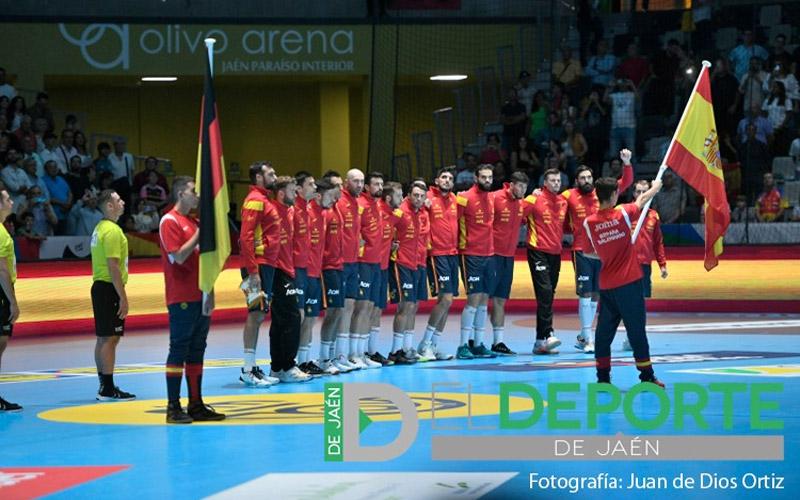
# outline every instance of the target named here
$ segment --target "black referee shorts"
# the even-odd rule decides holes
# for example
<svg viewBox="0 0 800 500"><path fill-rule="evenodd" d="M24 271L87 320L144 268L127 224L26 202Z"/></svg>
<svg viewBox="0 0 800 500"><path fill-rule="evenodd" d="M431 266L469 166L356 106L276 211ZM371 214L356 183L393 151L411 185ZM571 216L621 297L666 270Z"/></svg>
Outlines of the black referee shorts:
<svg viewBox="0 0 800 500"><path fill-rule="evenodd" d="M124 336L124 320L118 317L118 312L120 303L120 299L112 283L101 281L95 281L92 286L91 291L91 295L93 310L95 321L95 328L96 336L101 337Z"/></svg>
<svg viewBox="0 0 800 500"><path fill-rule="evenodd" d="M10 321L10 302L1 287L0 290L0 336L6 336L11 337L13 332L13 325Z"/></svg>

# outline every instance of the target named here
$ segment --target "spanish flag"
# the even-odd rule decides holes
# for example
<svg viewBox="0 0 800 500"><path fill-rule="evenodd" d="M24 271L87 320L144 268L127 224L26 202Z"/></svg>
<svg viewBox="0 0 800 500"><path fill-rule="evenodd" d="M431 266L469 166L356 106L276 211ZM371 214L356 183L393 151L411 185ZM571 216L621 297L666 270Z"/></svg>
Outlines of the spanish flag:
<svg viewBox="0 0 800 500"><path fill-rule="evenodd" d="M231 251L231 246L227 215L229 210L229 200L224 168L222 144L211 71L210 61L206 57L206 74L202 101L196 178L199 197L199 288L208 294L213 288L218 276L222 270Z"/></svg>
<svg viewBox="0 0 800 500"><path fill-rule="evenodd" d="M673 140L664 163L670 167L705 199L705 252L704 267L709 271L718 265L718 257L723 251L723 237L730 222L730 209L727 201L717 133L714 116L708 71L710 64L704 61L700 74L675 133Z"/></svg>

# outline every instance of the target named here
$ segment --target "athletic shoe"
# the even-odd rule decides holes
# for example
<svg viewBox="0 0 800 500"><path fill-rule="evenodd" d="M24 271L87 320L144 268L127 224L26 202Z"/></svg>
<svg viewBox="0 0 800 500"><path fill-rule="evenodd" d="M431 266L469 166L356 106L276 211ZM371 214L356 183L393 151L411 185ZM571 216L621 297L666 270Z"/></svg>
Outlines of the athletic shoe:
<svg viewBox="0 0 800 500"><path fill-rule="evenodd" d="M347 373L356 370L355 366L349 363L344 355L339 355L331 361L336 368L342 373Z"/></svg>
<svg viewBox="0 0 800 500"><path fill-rule="evenodd" d="M225 419L226 415L216 412L210 405L206 405L201 401L194 403L190 403L187 408L188 415L195 421L220 421Z"/></svg>
<svg viewBox="0 0 800 500"><path fill-rule="evenodd" d="M358 359L365 365L367 369L375 369L382 368L382 363L374 361L369 357L368 353L364 353L364 355Z"/></svg>
<svg viewBox="0 0 800 500"><path fill-rule="evenodd" d="M277 372L271 371L270 375L279 378L281 382L286 383L297 383L310 381L312 377L302 371L296 366L289 369Z"/></svg>
<svg viewBox="0 0 800 500"><path fill-rule="evenodd" d="M495 358L497 355L485 347L484 343L481 342L479 345L473 345L469 347L472 353L475 358Z"/></svg>
<svg viewBox="0 0 800 500"><path fill-rule="evenodd" d="M390 353L388 359L396 365L409 365L414 364L417 362L416 358L408 358L405 353L402 349L399 349L393 353Z"/></svg>
<svg viewBox="0 0 800 500"><path fill-rule="evenodd" d="M349 363L352 365L357 369L366 369L367 365L357 356L353 356L353 357L348 358Z"/></svg>
<svg viewBox="0 0 800 500"><path fill-rule="evenodd" d="M429 342L424 345L420 346L419 356L419 361L421 362L436 361L436 356Z"/></svg>
<svg viewBox="0 0 800 500"><path fill-rule="evenodd" d="M412 347L413 348L407 349L409 350L404 350L405 356L410 359L414 359L418 361L419 361L421 356L420 355L416 349Z"/></svg>
<svg viewBox="0 0 800 500"><path fill-rule="evenodd" d="M456 358L462 360L470 360L475 358L468 344L464 344L457 348Z"/></svg>
<svg viewBox="0 0 800 500"><path fill-rule="evenodd" d="M166 423L173 424L188 424L192 423L194 419L182 409L181 405L179 401L171 402L167 405Z"/></svg>
<svg viewBox="0 0 800 500"><path fill-rule="evenodd" d="M495 354L499 356L515 356L517 353L513 351L509 348L502 342L498 342L497 344L492 344L491 351Z"/></svg>
<svg viewBox="0 0 800 500"><path fill-rule="evenodd" d="M394 364L393 362L384 357L381 353L376 351L375 353L371 354L367 353L366 356L374 362L379 363L383 366L390 366Z"/></svg>
<svg viewBox="0 0 800 500"><path fill-rule="evenodd" d="M623 351L627 351L632 352L633 350L632 346L630 343L630 342L627 337L623 340L622 349Z"/></svg>
<svg viewBox="0 0 800 500"><path fill-rule="evenodd" d="M541 340L536 340L533 351L533 354L537 355L538 354L542 355L551 354L558 354L556 347L560 346L561 343L559 339L551 336L551 337Z"/></svg>
<svg viewBox="0 0 800 500"><path fill-rule="evenodd" d="M20 412L23 408L19 404L13 403L7 401L0 397L0 413L9 413Z"/></svg>
<svg viewBox="0 0 800 500"><path fill-rule="evenodd" d="M261 378L259 379L267 381L270 385L274 385L280 382L278 378L267 375L259 366L255 366L253 369L256 377Z"/></svg>
<svg viewBox="0 0 800 500"><path fill-rule="evenodd" d="M133 400L137 397L130 393L121 390L117 387L114 387L112 391L106 392L99 392L96 397L97 400L102 402L119 401L128 401Z"/></svg>
<svg viewBox="0 0 800 500"><path fill-rule="evenodd" d="M337 375L342 373L336 365L330 360L321 361L319 365L320 367L326 375Z"/></svg>
<svg viewBox="0 0 800 500"><path fill-rule="evenodd" d="M584 348L583 352L586 354L593 354L595 351L595 346L593 342L589 341Z"/></svg>
<svg viewBox="0 0 800 500"><path fill-rule="evenodd" d="M579 351L588 354L594 353L594 343L588 338L584 338L579 335L576 338L575 348Z"/></svg>
<svg viewBox="0 0 800 500"><path fill-rule="evenodd" d="M239 379L244 385L249 387L266 388L274 385L265 379L258 376L256 372L256 367L253 367L249 372L245 372L244 368L240 368L240 375Z"/></svg>
<svg viewBox="0 0 800 500"><path fill-rule="evenodd" d="M658 379L654 377L652 379L648 380L644 380L641 382L647 382L652 383L658 386L663 389L667 388L666 387L665 384Z"/></svg>
<svg viewBox="0 0 800 500"><path fill-rule="evenodd" d="M432 349L437 361L448 361L454 359L455 355L441 351L439 347L436 344L432 345Z"/></svg>
<svg viewBox="0 0 800 500"><path fill-rule="evenodd" d="M321 368L317 366L311 362L306 362L298 366L298 367L302 372L313 377L318 377L324 374Z"/></svg>

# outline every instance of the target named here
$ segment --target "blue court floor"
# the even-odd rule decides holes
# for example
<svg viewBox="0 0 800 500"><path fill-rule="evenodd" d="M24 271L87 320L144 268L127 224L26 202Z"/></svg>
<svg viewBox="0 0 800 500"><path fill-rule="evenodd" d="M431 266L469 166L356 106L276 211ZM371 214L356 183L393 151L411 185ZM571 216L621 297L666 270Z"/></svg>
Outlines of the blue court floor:
<svg viewBox="0 0 800 500"><path fill-rule="evenodd" d="M782 430L753 430L751 396L737 392L726 410L722 393L711 393L702 413L707 429L688 417L680 429L671 409L663 425L654 430L636 429L621 407L597 417L597 428L589 428L585 385L596 381L592 358L573 349L578 320L571 315L557 315L555 323L563 344L558 355L532 357L533 317L516 315L507 317L505 341L519 356L469 361L431 362L409 367L390 367L261 390L246 388L238 382L241 351L241 325L212 326L203 383L205 400L229 417L224 423L168 426L164 423L165 389L163 367L168 345L166 332L128 332L118 348L116 384L137 396L136 402L96 403L97 378L93 363L94 336L10 340L0 375L0 396L25 406L22 413L0 415L0 499L50 495L54 498L298 498L374 499L427 498L672 498L677 494L691 498L800 498L800 315L652 314L649 319L649 337L656 375L667 384L668 400L673 401L677 383L714 384L737 383L752 395L752 384L783 384L764 396L763 419L782 421ZM434 460L433 438L445 436L564 437L614 439L618 433L647 439L668 436L783 437L783 459L694 459L691 442L680 459L661 460L615 454L615 460L579 458L500 460L486 459L488 447L470 446L459 459ZM322 396L325 382L391 384L410 394L420 413L419 428L414 444L398 457L384 462L325 462ZM500 429L500 383L526 383L541 392L548 407L548 383L579 383L581 390L560 397L575 402L574 408L559 410L558 419L578 421L578 429L554 429L546 414L524 429ZM371 422L361 433L362 446L388 444L400 432L401 423L393 404L373 399L360 405ZM637 372L619 337L614 341L612 379L624 398L637 385ZM658 396L646 392L631 402L631 410L641 419L656 419L660 409ZM530 399L515 392L509 416L519 421L530 415ZM444 343L454 353L458 338L458 315L450 317ZM383 353L391 341L391 318L383 317ZM269 358L265 327L258 350L259 359ZM418 317L416 345L427 318ZM750 450L743 444L732 452L745 456ZM627 489L632 473L636 487ZM431 399L432 383L438 396ZM433 404L436 420L430 419Z"/></svg>

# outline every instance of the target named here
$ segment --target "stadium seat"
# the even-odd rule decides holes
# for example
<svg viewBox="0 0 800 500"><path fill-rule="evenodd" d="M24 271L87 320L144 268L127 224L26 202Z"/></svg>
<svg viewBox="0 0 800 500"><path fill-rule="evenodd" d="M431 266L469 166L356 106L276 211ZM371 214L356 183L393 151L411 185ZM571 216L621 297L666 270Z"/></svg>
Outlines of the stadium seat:
<svg viewBox="0 0 800 500"><path fill-rule="evenodd" d="M788 200L789 204L792 206L796 206L800 197L800 181L789 181L784 183L784 198Z"/></svg>
<svg viewBox="0 0 800 500"><path fill-rule="evenodd" d="M792 158L788 156L783 156L779 157L774 157L772 164L772 170L773 174L782 176L785 181L790 181L795 179L795 164Z"/></svg>

